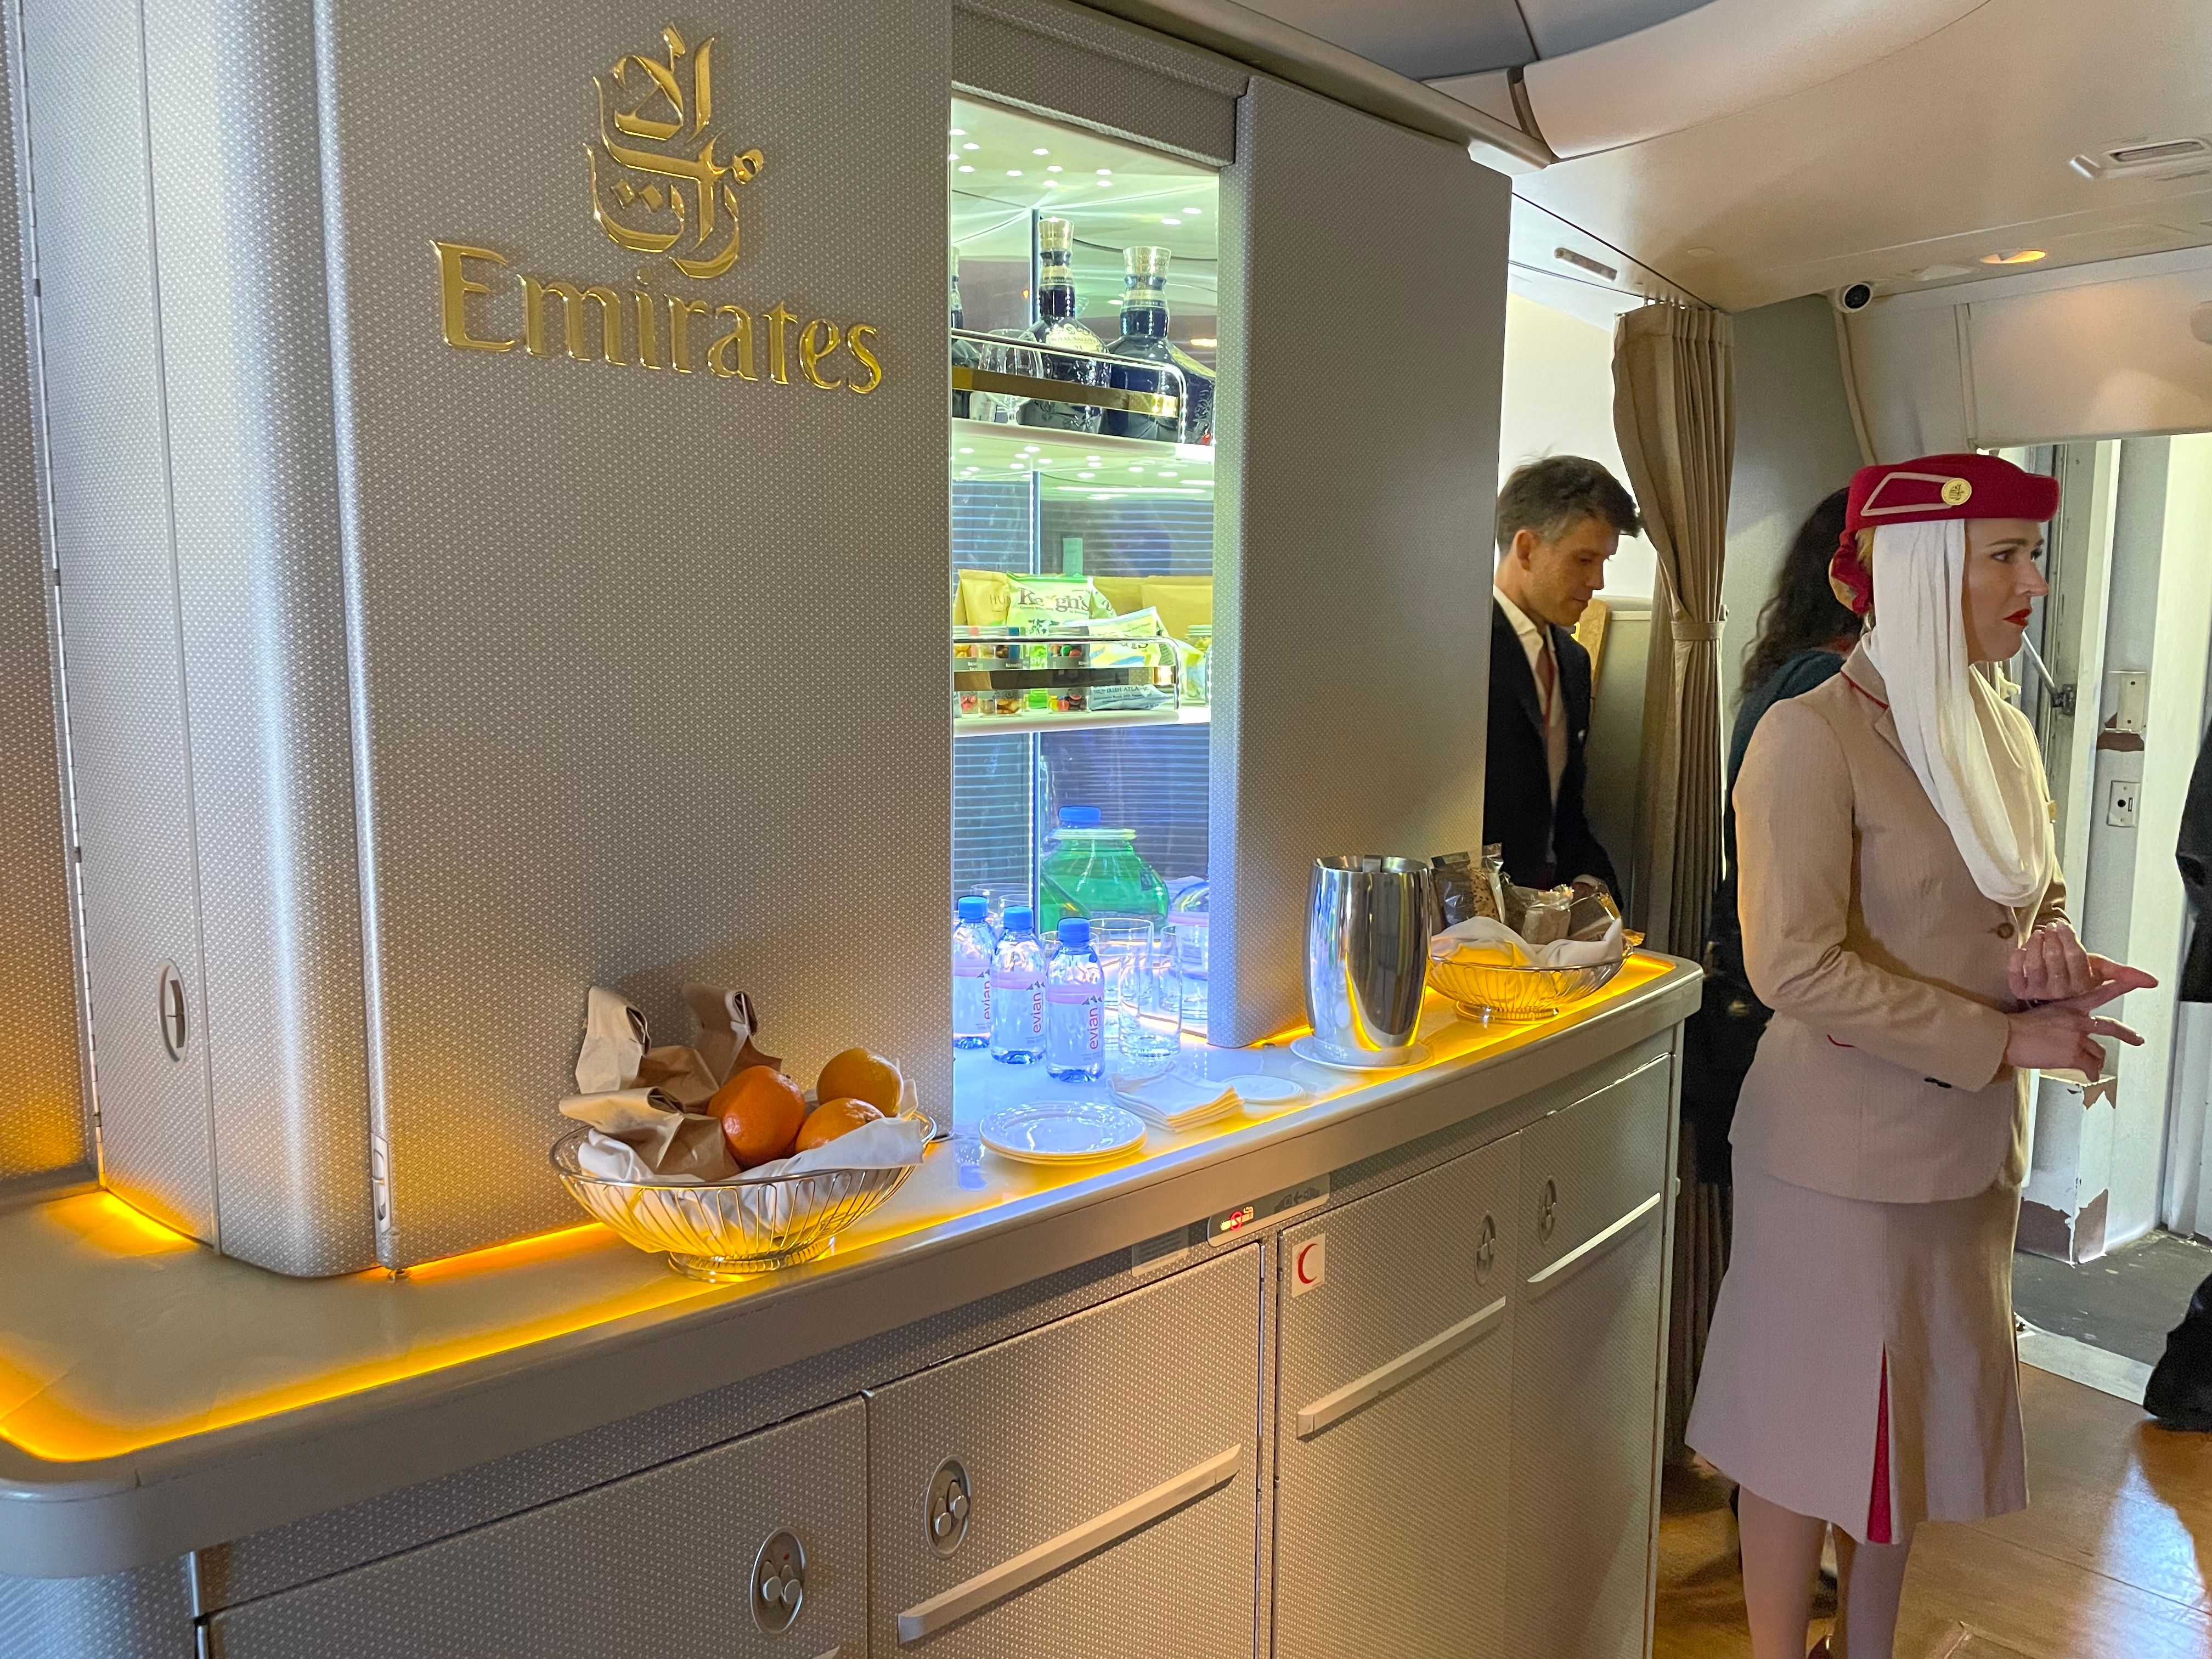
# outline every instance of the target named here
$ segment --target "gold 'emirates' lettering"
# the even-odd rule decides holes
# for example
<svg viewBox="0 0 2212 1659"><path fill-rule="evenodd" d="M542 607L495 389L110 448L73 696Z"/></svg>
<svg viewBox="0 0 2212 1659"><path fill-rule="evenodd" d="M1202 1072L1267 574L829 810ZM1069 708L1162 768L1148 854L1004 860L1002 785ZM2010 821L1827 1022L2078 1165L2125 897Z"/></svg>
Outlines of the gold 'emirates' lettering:
<svg viewBox="0 0 2212 1659"><path fill-rule="evenodd" d="M521 345L528 356L693 374L701 362L715 379L758 381L754 313L741 306L654 292L641 285L623 290L513 272L507 258L489 248L433 239L438 267L442 337L456 349L499 355ZM792 345L796 339L799 379L817 388L866 395L881 386L886 375L875 325L802 318L781 300L764 313L769 380L779 386L792 386ZM518 289L522 299L520 337L507 332L498 314Z"/></svg>

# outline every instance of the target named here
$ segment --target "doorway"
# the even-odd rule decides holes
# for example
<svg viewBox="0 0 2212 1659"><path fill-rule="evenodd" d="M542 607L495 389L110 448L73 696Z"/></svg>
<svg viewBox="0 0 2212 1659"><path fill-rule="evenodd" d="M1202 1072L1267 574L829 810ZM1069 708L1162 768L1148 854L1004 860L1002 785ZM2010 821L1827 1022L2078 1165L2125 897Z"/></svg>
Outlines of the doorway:
<svg viewBox="0 0 2212 1659"><path fill-rule="evenodd" d="M2029 1325L2142 1366L2153 1334L2178 1321L2193 1282L2211 1269L2212 1159L2212 1006L2179 1003L2176 987L2191 926L2173 854L2184 802L2212 707L2212 434L2062 444L2007 453L2009 459L2061 479L2063 507L2050 529L2047 568L2052 587L2030 626L2048 675L2028 652L2013 667L2022 708L2036 723L2056 810L2055 827L2071 914L2087 947L2155 973L2160 988L2130 996L2116 1012L2146 1038L2141 1049L2112 1044L2106 1075L2095 1080L2039 1078L2015 1277L2016 1303Z"/></svg>

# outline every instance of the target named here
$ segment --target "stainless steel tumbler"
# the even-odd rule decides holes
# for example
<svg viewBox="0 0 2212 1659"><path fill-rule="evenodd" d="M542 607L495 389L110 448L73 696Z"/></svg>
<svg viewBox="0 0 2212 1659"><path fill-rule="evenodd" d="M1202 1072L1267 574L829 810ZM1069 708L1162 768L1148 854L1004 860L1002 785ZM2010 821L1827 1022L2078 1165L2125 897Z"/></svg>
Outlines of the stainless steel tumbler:
<svg viewBox="0 0 2212 1659"><path fill-rule="evenodd" d="M1428 945L1437 923L1431 867L1421 860L1364 855L1316 859L1311 875L1306 939L1305 1000L1318 1056L1341 1065L1384 1066L1405 1062L1413 1047L1428 966Z"/></svg>

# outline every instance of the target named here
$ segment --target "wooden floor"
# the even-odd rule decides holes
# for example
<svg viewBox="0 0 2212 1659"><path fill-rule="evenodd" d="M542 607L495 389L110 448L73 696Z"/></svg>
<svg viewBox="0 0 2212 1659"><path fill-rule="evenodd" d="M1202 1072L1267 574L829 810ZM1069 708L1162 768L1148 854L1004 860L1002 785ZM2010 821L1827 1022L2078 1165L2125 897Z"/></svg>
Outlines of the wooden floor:
<svg viewBox="0 0 2212 1659"><path fill-rule="evenodd" d="M2024 1367L2022 1376L2032 1506L2025 1513L1974 1526L1929 1525L1916 1540L1896 1649L1897 1659L2212 1659L2212 1435L2171 1434L2151 1426L2135 1407L2065 1380ZM1703 1473L1670 1469L1661 1534L1656 1659L1749 1659L1727 1485Z"/></svg>

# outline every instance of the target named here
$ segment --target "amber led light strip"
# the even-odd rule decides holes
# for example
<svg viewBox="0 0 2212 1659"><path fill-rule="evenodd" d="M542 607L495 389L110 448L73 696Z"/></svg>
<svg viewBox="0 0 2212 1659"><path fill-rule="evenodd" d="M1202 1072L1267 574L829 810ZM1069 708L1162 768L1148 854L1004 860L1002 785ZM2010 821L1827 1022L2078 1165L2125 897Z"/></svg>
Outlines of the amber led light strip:
<svg viewBox="0 0 2212 1659"><path fill-rule="evenodd" d="M47 1462L79 1462L112 1457L232 1427L488 1358L679 1303L740 1297L770 1274L734 1285L713 1285L665 1272L618 1292L496 1328L429 1339L398 1355L378 1355L265 1389L220 1399L194 1414L135 1422L110 1421L56 1396L53 1381L28 1354L10 1354L8 1333L0 1333L0 1400L22 1402L0 1413L0 1438ZM404 1296L459 1279L556 1266L567 1257L598 1252L612 1237L596 1223L584 1223L416 1266L399 1279L378 1268L326 1283L330 1293ZM118 1259L203 1250L197 1241L142 1214L110 1193L59 1200L47 1211L60 1226ZM881 1245L1008 1201L1096 1177L1099 1170L1023 1170L1021 1186L968 1210L905 1215L880 1231L862 1226L838 1242L843 1253ZM1471 1039L1411 1070L1429 1069L1556 1028L1557 1021L1480 1026L1445 1026L1437 1036L1463 1030ZM1613 983L1589 1000L1601 1006L1669 972L1666 961L1633 953ZM1240 1115L1176 1139L1182 1147L1215 1139L1252 1126ZM1362 1086L1346 1076L1342 1092ZM835 1267L836 1252L819 1265Z"/></svg>

